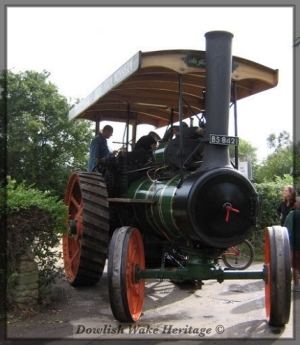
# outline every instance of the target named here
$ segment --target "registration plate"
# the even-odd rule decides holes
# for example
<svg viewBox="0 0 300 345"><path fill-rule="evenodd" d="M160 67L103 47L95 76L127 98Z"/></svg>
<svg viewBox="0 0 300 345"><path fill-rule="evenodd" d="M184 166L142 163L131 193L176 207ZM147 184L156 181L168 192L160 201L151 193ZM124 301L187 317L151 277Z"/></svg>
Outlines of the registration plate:
<svg viewBox="0 0 300 345"><path fill-rule="evenodd" d="M209 143L212 144L227 145L231 145L238 146L239 142L239 138L234 136L218 135L214 134L210 134L210 136Z"/></svg>

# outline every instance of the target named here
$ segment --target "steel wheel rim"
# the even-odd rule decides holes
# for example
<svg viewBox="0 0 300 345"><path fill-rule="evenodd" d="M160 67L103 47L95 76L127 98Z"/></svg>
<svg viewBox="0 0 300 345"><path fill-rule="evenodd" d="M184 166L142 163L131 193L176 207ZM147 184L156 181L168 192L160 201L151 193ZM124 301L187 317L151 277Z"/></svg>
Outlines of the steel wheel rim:
<svg viewBox="0 0 300 345"><path fill-rule="evenodd" d="M274 226L266 229L265 240L265 265L266 269L265 288L265 306L267 319L268 323L274 326L282 326L288 322L290 314L291 294L291 274L290 249L288 233L286 228L278 226Z"/></svg>
<svg viewBox="0 0 300 345"><path fill-rule="evenodd" d="M271 283L270 264L270 238L269 231L266 231L265 236L265 248L264 252L265 260L266 278L265 285L265 306L267 321L271 320L270 319L271 307Z"/></svg>
<svg viewBox="0 0 300 345"><path fill-rule="evenodd" d="M72 234L70 228L67 233L63 237L63 253L64 265L67 278L69 282L73 282L75 280L78 270L80 262L80 257L82 242L83 220L83 202L79 179L77 174L73 174L70 179L67 187L66 194L64 202L68 209L68 220L66 221L72 220L76 221L76 233Z"/></svg>

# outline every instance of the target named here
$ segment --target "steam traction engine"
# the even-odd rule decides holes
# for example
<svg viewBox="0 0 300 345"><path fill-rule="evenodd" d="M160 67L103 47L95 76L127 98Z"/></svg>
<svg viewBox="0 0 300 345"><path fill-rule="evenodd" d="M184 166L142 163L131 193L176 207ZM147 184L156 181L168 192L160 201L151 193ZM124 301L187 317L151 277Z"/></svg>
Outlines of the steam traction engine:
<svg viewBox="0 0 300 345"><path fill-rule="evenodd" d="M265 304L268 322L273 325L282 326L289 321L291 292L291 279L288 238L286 228L280 227L268 227L265 234L265 263L260 271L225 270L214 264L215 260L225 249L246 239L256 228L259 204L257 193L250 181L240 173L230 161L228 146L232 144L238 146L237 132L234 136L228 136L229 106L233 104L236 117L236 101L278 85L278 71L231 55L232 33L217 31L206 33L206 51L194 51L178 50L143 53L139 52L106 80L85 99L69 112L69 119L87 119L95 121L97 125L104 120L125 122L124 147L117 155L101 159L93 172L76 172L71 175L67 187L65 201L69 209L69 231L63 238L63 250L66 276L70 284L76 286L95 284L100 280L107 258L108 262L107 270L110 303L114 317L121 322L138 321L143 307L145 279L170 279L175 281L216 279L219 283L226 279L263 279L265 283ZM137 125L148 124L158 127L168 126L165 135L154 152L129 150L129 128L134 139L136 135ZM190 119L190 126L184 126L185 119ZM199 120L195 126L192 119Z"/></svg>

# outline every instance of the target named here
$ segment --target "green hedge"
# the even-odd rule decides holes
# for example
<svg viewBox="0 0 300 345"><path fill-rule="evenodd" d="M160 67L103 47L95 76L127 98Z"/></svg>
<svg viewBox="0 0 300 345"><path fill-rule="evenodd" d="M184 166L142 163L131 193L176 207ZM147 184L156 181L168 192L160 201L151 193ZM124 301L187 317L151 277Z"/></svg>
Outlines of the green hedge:
<svg viewBox="0 0 300 345"><path fill-rule="evenodd" d="M293 185L293 178L289 175L285 175L284 178L277 177L274 182L266 182L258 184L254 184L255 187L259 196L259 200L260 206L258 222L258 228L252 235L249 239L254 246L257 259L263 259L263 254L264 244L263 242L265 230L266 227L277 225L281 225L279 219L276 213L276 210L279 204L283 200L282 194L283 190L286 185Z"/></svg>
<svg viewBox="0 0 300 345"><path fill-rule="evenodd" d="M42 299L49 293L49 289L58 277L61 276L62 270L57 264L62 252L53 250L60 244L61 236L66 230L67 208L62 201L46 192L39 191L31 186L27 187L25 182L18 184L15 181L8 178L6 186L1 188L0 193L0 219L5 228L6 240L7 278L7 282L13 284L13 277L16 277L18 257L25 251L32 249L39 266L39 279L40 295Z"/></svg>

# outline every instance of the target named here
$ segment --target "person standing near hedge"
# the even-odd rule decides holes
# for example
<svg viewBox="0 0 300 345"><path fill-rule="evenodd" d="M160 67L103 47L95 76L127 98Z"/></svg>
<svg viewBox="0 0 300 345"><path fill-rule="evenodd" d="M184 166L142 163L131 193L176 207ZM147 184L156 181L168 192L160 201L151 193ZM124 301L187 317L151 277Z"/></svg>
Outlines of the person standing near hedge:
<svg viewBox="0 0 300 345"><path fill-rule="evenodd" d="M276 212L279 218L280 218L280 223L282 227L284 223L286 218L286 217L292 209L293 209L297 194L296 191L293 186L289 185L288 185L284 187L283 194L283 199L281 203L277 206Z"/></svg>
<svg viewBox="0 0 300 345"><path fill-rule="evenodd" d="M288 230L290 244L291 264L292 269L293 273L293 280L294 284L292 288L294 292L295 291L300 291L299 275L300 273L300 197L298 196L295 201L294 205L294 209L288 214L285 220L284 225Z"/></svg>

